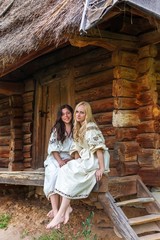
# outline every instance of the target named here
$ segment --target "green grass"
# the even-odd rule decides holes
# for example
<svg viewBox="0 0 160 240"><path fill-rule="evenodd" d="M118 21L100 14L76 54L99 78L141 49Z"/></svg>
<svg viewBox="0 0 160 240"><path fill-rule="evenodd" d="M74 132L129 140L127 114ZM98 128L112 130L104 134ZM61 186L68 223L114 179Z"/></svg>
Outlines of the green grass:
<svg viewBox="0 0 160 240"><path fill-rule="evenodd" d="M8 225L11 218L12 217L8 214L3 214L1 215L0 216L0 229L4 229L7 228Z"/></svg>
<svg viewBox="0 0 160 240"><path fill-rule="evenodd" d="M81 228L77 233L73 232L73 228L72 230L70 226L68 223L68 228L67 230L62 228L62 230L54 230L48 235L43 235L41 236L37 239L34 238L33 240L77 240L81 239L86 240L97 240L97 236L92 234L91 228L92 226L92 221L94 214L94 212L91 212L90 214L85 221L86 222L82 222L82 224Z"/></svg>

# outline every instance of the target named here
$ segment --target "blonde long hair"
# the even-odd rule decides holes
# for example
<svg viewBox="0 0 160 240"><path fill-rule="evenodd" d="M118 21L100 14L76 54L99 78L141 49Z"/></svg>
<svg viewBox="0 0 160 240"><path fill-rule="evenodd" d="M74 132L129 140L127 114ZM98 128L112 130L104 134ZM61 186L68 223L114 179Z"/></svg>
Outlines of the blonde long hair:
<svg viewBox="0 0 160 240"><path fill-rule="evenodd" d="M75 141L79 141L82 142L86 131L86 127L87 123L91 122L95 122L92 112L92 110L90 104L88 102L82 101L83 102L78 103L75 108L74 113L74 121L73 136L75 140ZM80 123L76 121L76 112L78 107L80 106L83 105L84 107L85 113L85 115L86 113L84 122L82 126L81 125Z"/></svg>

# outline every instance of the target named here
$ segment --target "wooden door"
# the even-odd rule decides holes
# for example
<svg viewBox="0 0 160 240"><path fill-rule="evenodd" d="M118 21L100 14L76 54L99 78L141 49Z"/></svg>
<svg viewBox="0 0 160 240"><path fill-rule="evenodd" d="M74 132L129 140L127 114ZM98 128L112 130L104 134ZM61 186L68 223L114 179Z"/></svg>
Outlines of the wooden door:
<svg viewBox="0 0 160 240"><path fill-rule="evenodd" d="M71 81L71 78L64 78L51 81L42 83L37 82L36 92L35 111L34 129L33 146L33 168L39 168L43 167L44 160L46 159L47 155L48 142L49 140L51 129L56 119L57 112L59 107L64 104L69 104L74 107L74 90L73 81Z"/></svg>

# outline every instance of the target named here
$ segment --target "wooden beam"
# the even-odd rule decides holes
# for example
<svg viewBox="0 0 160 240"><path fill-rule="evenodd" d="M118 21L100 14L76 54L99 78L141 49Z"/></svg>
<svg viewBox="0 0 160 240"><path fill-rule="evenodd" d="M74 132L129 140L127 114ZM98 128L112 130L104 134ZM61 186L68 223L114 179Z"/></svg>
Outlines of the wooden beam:
<svg viewBox="0 0 160 240"><path fill-rule="evenodd" d="M138 37L140 42L140 45L156 44L160 43L160 31L156 30L157 31L154 31L146 33L143 34Z"/></svg>
<svg viewBox="0 0 160 240"><path fill-rule="evenodd" d="M22 94L24 90L24 84L22 83L8 82L4 82L0 81L0 94L3 94L9 96L15 94Z"/></svg>
<svg viewBox="0 0 160 240"><path fill-rule="evenodd" d="M112 32L102 31L98 31L94 29L93 31L90 31L89 35L85 36L69 36L69 40L72 46L83 47L91 45L96 46L102 47L110 51L113 51L118 48L127 49L137 49L138 47L138 39L135 37L131 37L127 35L123 34L111 33Z"/></svg>

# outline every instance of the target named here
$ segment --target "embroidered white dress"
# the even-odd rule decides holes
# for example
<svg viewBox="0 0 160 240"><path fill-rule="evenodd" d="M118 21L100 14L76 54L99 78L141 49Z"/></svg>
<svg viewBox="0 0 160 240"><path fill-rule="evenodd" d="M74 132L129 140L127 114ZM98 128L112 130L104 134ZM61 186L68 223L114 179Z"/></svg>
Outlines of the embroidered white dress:
<svg viewBox="0 0 160 240"><path fill-rule="evenodd" d="M76 199L87 198L90 193L95 185L96 181L95 173L99 166L97 157L95 153L98 149L102 149L104 154L105 169L105 173L109 172L109 161L110 157L107 146L106 148L104 137L101 132L97 126L93 121L87 124L86 132L83 143L73 142L70 153L78 151L80 158L71 161L66 165L59 170L57 179L55 187L55 191L62 196L72 199Z"/></svg>
<svg viewBox="0 0 160 240"><path fill-rule="evenodd" d="M60 156L62 160L68 159L72 158L71 157L69 153L73 140L72 136L66 137L63 143L62 142L57 140L57 133L55 129L51 134L48 146L48 155L45 161L44 162L45 172L44 185L44 189L43 189L46 196L49 200L49 198L53 193L54 195L55 185L56 181L59 169L60 169L59 165L57 161L54 157L52 153L53 151L59 152Z"/></svg>

